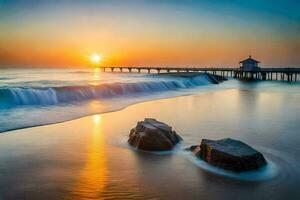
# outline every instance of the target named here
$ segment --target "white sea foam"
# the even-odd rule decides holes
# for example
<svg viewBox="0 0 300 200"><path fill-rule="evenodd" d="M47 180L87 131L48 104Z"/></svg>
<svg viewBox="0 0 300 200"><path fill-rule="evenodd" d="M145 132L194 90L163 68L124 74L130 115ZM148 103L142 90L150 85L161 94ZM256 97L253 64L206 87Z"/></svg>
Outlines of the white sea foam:
<svg viewBox="0 0 300 200"><path fill-rule="evenodd" d="M70 71L32 71L25 73L22 70L15 74L8 71L6 75L7 80L0 83L0 117L0 132L22 128L55 123L69 120L89 115L113 111L118 110L135 103L151 100L198 93L212 87L213 83L210 77L205 74L200 74L195 76L187 77L165 75L141 74L112 74L106 73L96 75L101 77L93 77L95 73L70 73Z"/></svg>
<svg viewBox="0 0 300 200"><path fill-rule="evenodd" d="M30 105L56 105L62 103L80 102L89 100L102 99L121 97L127 97L148 95L152 93L171 91L182 89L186 89L211 84L212 82L209 77L204 74L200 76L191 78L173 77L164 77L162 78L158 77L141 81L103 83L98 85L87 85L51 87L29 87L25 85L24 87L0 87L0 94L1 100L0 108L12 108L17 106Z"/></svg>

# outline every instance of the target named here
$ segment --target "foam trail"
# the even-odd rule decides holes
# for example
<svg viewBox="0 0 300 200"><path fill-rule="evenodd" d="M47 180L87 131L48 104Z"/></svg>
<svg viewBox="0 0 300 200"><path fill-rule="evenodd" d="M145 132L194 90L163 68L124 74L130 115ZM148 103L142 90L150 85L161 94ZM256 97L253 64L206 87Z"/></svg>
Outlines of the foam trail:
<svg viewBox="0 0 300 200"><path fill-rule="evenodd" d="M189 160L193 163L198 166L204 170L214 174L216 174L230 178L247 181L262 181L271 179L278 175L279 171L278 167L277 166L272 160L268 159L267 160L267 165L258 170L257 170L246 172L237 173L222 169L211 165L204 161L200 159L195 157L192 153L188 152L184 152L183 154L188 157Z"/></svg>

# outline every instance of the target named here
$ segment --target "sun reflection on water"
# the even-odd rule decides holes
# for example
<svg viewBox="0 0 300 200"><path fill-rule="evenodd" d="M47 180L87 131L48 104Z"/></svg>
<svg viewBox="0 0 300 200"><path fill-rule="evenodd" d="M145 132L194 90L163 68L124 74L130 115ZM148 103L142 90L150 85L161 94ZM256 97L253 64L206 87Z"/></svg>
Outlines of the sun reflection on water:
<svg viewBox="0 0 300 200"><path fill-rule="evenodd" d="M101 72L100 68L94 68L93 70L92 79L91 77L91 82L88 83L91 85L96 86L100 85L100 81L99 83L101 77L100 76Z"/></svg>
<svg viewBox="0 0 300 200"><path fill-rule="evenodd" d="M100 125L98 124L100 124L102 119L100 114L95 115L93 116L93 120L94 124Z"/></svg>
<svg viewBox="0 0 300 200"><path fill-rule="evenodd" d="M90 199L99 198L101 195L101 193L105 187L108 172L106 162L105 141L102 128L102 119L101 115L94 115L92 119L93 121L93 127L92 127L90 143L88 145L86 163L82 170L79 174L78 180L73 189L73 194L77 197L85 198Z"/></svg>
<svg viewBox="0 0 300 200"><path fill-rule="evenodd" d="M100 71L101 73L100 68L94 68L93 73L93 80L95 81L99 81L100 79Z"/></svg>

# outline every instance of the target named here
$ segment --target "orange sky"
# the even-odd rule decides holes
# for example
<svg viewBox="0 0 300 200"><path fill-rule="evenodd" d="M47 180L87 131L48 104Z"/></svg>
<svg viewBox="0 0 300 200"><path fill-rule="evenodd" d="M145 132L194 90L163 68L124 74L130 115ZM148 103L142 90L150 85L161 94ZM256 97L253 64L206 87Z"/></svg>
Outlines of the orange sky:
<svg viewBox="0 0 300 200"><path fill-rule="evenodd" d="M262 61L262 66L300 66L300 58L299 25L298 18L282 15L276 15L262 9L254 15L250 14L248 7L243 9L247 15L241 18L238 11L244 7L225 6L205 4L196 4L191 1L188 5L169 3L171 4L148 3L121 4L100 3L96 2L92 4L82 2L74 5L66 4L49 4L42 3L38 6L34 5L6 4L0 2L0 9L7 11L0 15L1 30L0 35L0 66L24 66L39 67L56 66L67 67L90 66L89 56L93 53L100 53L103 58L101 65L110 66L237 66L239 61L250 54L255 58Z"/></svg>

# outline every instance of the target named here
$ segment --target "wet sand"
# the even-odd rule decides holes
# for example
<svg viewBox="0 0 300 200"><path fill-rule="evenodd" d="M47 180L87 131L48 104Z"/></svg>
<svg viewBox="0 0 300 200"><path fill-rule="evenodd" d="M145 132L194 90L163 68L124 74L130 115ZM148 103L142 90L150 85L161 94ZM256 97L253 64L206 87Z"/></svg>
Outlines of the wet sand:
<svg viewBox="0 0 300 200"><path fill-rule="evenodd" d="M297 199L300 195L298 188L300 181L300 163L298 157L300 150L299 146L300 142L299 130L300 110L298 105L299 95L292 92L285 92L269 89L234 89L146 102L130 106L117 112L95 115L57 124L12 131L0 134L0 199L234 199ZM253 146L262 152L276 167L276 172L262 180L255 180L247 181L214 173L198 165L191 155L183 150L190 145L199 143L202 138L218 139L228 137L241 140ZM128 146L127 140L130 129L146 117L152 117L171 125L185 140L172 152L161 154L148 153L136 151Z"/></svg>

